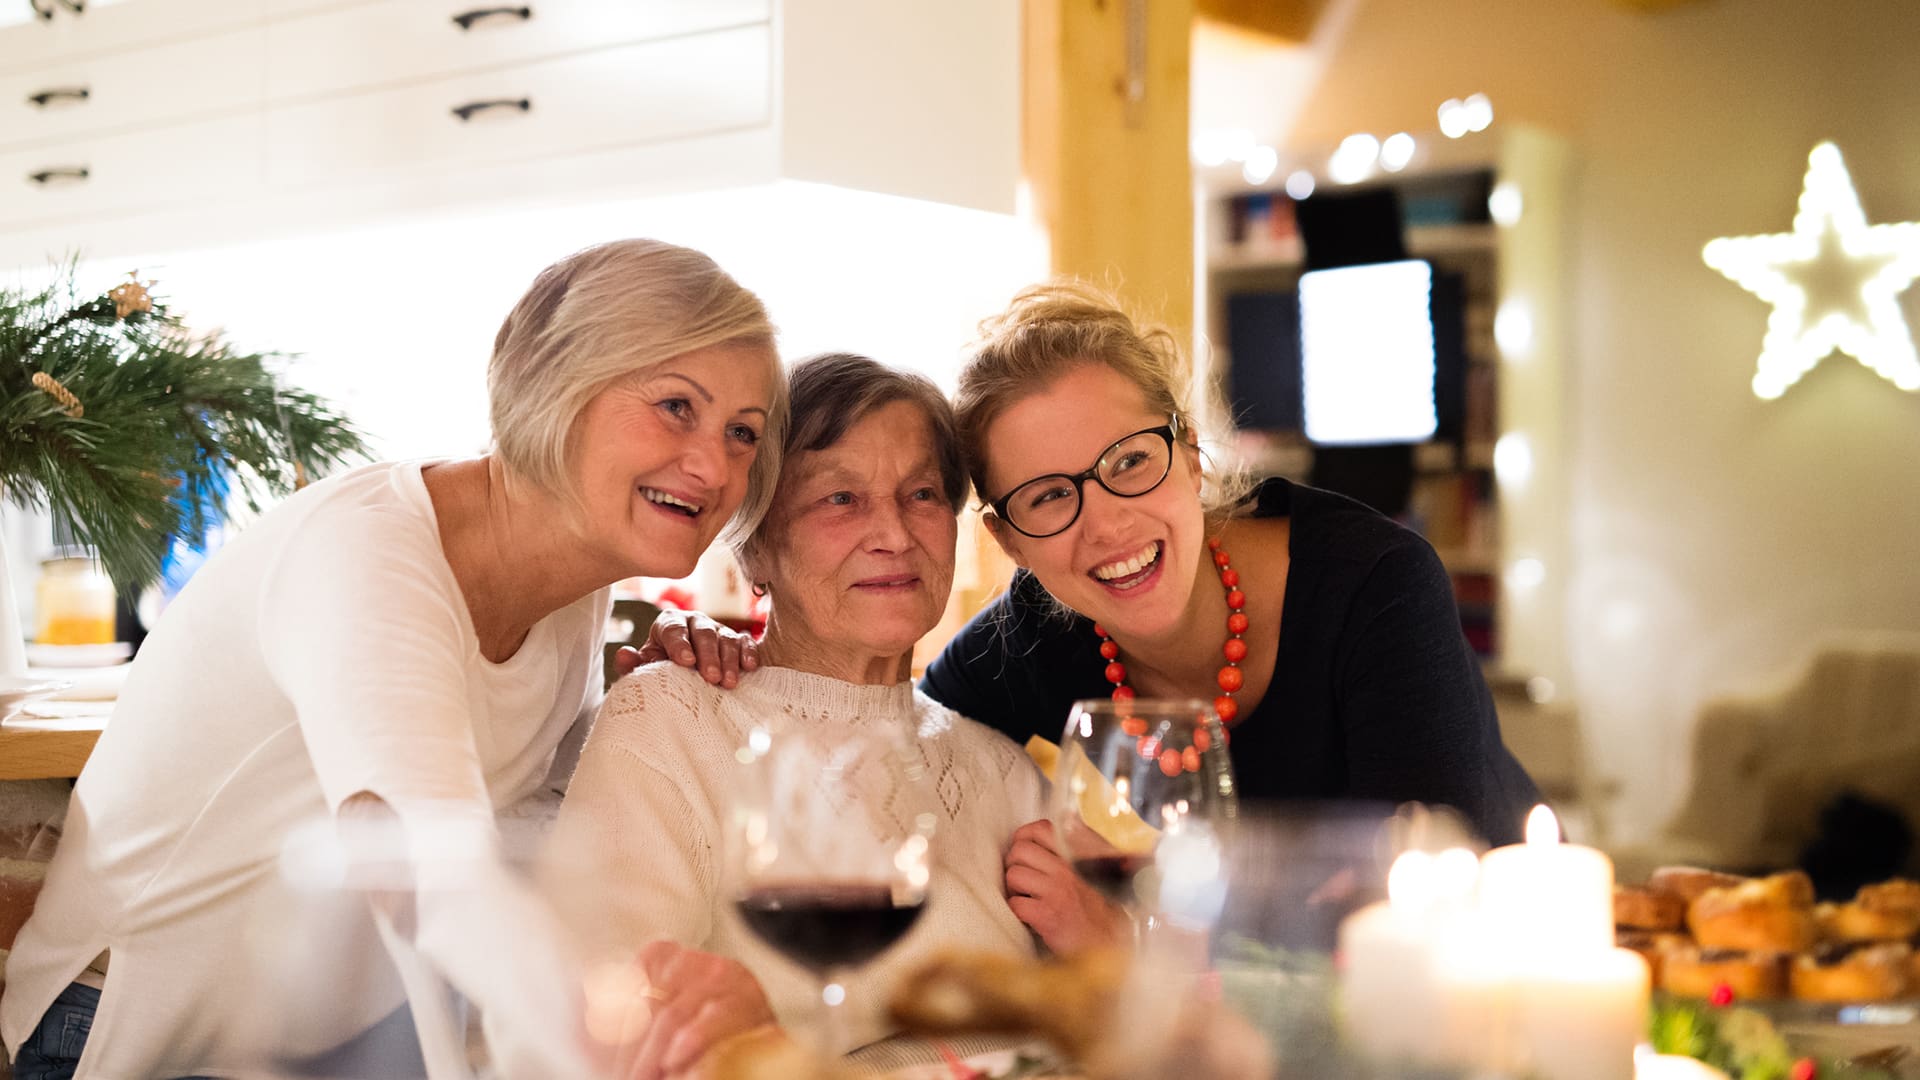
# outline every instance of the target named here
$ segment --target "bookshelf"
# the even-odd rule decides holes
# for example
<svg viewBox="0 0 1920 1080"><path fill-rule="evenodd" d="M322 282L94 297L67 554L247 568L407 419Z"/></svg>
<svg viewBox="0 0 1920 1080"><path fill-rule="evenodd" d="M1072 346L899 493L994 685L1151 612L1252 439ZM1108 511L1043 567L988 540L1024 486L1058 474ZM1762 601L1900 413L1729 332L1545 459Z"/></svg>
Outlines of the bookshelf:
<svg viewBox="0 0 1920 1080"><path fill-rule="evenodd" d="M1452 578L1464 632L1491 672L1561 679L1565 672L1562 626L1565 529L1559 353L1563 250L1559 206L1567 172L1565 144L1555 136L1518 128L1452 143L1433 138L1410 168L1343 189L1319 177L1320 192L1391 186L1402 204L1407 257L1429 261L1436 277L1458 285L1457 367L1441 376L1457 386L1456 422L1412 449L1412 486L1399 519L1429 539ZM1303 247L1284 185L1287 175L1316 158L1304 153L1282 163L1267 183L1250 185L1233 166L1198 172L1199 278L1197 292L1200 374L1237 413L1232 316L1234 300L1252 294L1287 295L1303 274ZM1301 431L1269 428L1237 431L1233 450L1258 475L1308 481L1314 476L1315 448ZM1528 470L1494 469L1501 437L1518 432ZM1493 222L1488 197L1498 187L1525 195L1521 214ZM1504 313L1520 309L1530 333L1525 341L1495 331Z"/></svg>

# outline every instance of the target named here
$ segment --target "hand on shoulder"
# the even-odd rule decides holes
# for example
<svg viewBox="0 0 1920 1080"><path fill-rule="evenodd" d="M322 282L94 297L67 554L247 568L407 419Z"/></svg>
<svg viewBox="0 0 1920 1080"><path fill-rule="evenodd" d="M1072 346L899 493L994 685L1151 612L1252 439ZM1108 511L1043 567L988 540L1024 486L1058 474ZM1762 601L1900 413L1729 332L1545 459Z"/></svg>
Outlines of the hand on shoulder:
<svg viewBox="0 0 1920 1080"><path fill-rule="evenodd" d="M757 645L750 636L727 627L702 613L667 609L661 611L650 628L647 641L641 649L623 648L615 656L616 671L623 677L644 664L665 660L696 671L710 684L730 689L737 685L740 674L758 668Z"/></svg>

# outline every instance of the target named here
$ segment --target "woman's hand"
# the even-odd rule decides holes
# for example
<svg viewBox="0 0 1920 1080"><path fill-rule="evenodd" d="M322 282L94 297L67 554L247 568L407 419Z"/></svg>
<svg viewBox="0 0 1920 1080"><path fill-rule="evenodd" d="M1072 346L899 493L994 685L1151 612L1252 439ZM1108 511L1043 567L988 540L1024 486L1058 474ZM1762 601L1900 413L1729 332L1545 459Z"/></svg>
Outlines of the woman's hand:
<svg viewBox="0 0 1920 1080"><path fill-rule="evenodd" d="M709 1048L732 1036L777 1024L762 987L739 962L665 941L655 941L641 948L634 962L645 978L645 996L655 1003L643 1036L628 1046L614 1075L626 1080L667 1080L692 1074Z"/></svg>
<svg viewBox="0 0 1920 1080"><path fill-rule="evenodd" d="M650 628L647 643L640 649L623 648L615 653L616 676L623 677L643 664L664 660L697 670L711 685L734 688L741 673L755 670L758 665L756 645L750 636L733 630L701 613L666 609L661 611Z"/></svg>
<svg viewBox="0 0 1920 1080"><path fill-rule="evenodd" d="M1071 955L1093 947L1119 945L1128 938L1128 916L1088 887L1059 852L1054 827L1050 821L1037 820L1018 828L1005 859L1005 879L1011 911L1041 939L1054 954Z"/></svg>

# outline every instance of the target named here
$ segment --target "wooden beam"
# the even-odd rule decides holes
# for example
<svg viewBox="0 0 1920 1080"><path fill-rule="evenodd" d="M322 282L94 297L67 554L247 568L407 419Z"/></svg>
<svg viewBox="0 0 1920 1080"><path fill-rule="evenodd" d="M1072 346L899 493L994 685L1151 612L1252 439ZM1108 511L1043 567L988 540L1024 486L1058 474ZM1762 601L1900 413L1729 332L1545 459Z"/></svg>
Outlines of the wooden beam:
<svg viewBox="0 0 1920 1080"><path fill-rule="evenodd" d="M1195 0L1195 17L1219 27L1260 36L1291 44L1300 44L1307 41L1328 0Z"/></svg>
<svg viewBox="0 0 1920 1080"><path fill-rule="evenodd" d="M1052 272L1084 278L1111 287L1143 315L1165 323L1184 341L1191 334L1194 260L1188 89L1193 0L1025 0L1024 168L1036 215L1050 238Z"/></svg>

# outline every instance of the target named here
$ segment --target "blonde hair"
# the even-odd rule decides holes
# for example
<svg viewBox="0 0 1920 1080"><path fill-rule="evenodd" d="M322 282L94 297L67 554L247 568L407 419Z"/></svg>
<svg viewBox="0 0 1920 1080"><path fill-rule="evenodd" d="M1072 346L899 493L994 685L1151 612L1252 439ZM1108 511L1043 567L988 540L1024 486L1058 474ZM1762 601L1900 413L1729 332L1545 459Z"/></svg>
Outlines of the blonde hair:
<svg viewBox="0 0 1920 1080"><path fill-rule="evenodd" d="M575 473L577 422L590 401L610 384L696 350L725 345L766 350L772 393L765 432L749 474L748 491L722 538L749 535L767 511L779 471L786 421L786 381L780 374L774 347L775 330L761 301L700 252L651 239L626 239L588 247L542 270L498 331L487 373L494 447L509 474L559 498L572 514L580 509Z"/></svg>
<svg viewBox="0 0 1920 1080"><path fill-rule="evenodd" d="M1217 409L1210 400L1192 401L1190 362L1170 330L1137 320L1109 293L1081 281L1057 280L1027 287L1016 295L1005 310L982 321L973 353L960 372L955 404L961 438L976 495L984 505L994 496L987 488L988 429L1008 407L1083 364L1105 365L1140 390L1150 411L1170 417L1183 435L1191 431L1205 447ZM1210 516L1228 513L1245 500L1253 486L1244 469L1216 467L1212 455L1204 455L1202 502Z"/></svg>

